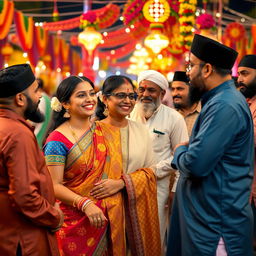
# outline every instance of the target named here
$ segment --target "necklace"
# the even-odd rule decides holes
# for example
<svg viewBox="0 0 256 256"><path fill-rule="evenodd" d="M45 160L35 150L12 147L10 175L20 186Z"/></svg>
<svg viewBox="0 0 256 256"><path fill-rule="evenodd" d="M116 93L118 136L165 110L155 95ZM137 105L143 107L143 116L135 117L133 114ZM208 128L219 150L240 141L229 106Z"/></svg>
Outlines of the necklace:
<svg viewBox="0 0 256 256"><path fill-rule="evenodd" d="M83 172L86 171L88 172L90 168L88 168L88 165L86 161L85 151L83 151L83 149L80 143L79 142L78 137L75 132L73 127L71 126L70 122L68 122L69 128L73 137L74 138L77 145L79 149L82 156L82 163L81 163L79 168L81 169L79 170ZM91 126L90 127L90 133L92 133Z"/></svg>

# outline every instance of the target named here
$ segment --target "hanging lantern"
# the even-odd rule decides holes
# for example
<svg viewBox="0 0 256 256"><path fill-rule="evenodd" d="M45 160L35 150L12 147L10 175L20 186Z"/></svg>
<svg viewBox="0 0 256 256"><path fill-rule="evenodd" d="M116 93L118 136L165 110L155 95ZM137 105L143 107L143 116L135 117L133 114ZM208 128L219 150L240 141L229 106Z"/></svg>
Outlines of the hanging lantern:
<svg viewBox="0 0 256 256"><path fill-rule="evenodd" d="M168 47L169 43L169 41L168 37L161 33L161 26L156 27L151 24L151 33L145 38L144 42L145 46L149 48L156 54L160 53L164 48Z"/></svg>
<svg viewBox="0 0 256 256"><path fill-rule="evenodd" d="M150 26L151 30L151 33L145 38L144 42L145 46L149 48L156 54L160 53L164 48L168 47L169 43L169 41L168 37L163 34L162 31L163 27L163 23L169 18L170 14L170 7L167 1L165 0L149 0L144 4L143 9L143 14L146 19L151 22Z"/></svg>
<svg viewBox="0 0 256 256"><path fill-rule="evenodd" d="M90 26L88 26L82 31L84 32L79 33L78 38L79 43L81 43L89 52L90 53L94 50L101 41L102 39L102 34L97 31L96 31L94 27Z"/></svg>
<svg viewBox="0 0 256 256"><path fill-rule="evenodd" d="M146 19L152 23L162 23L166 21L169 18L170 14L170 8L169 3L165 0L150 0L146 2L143 7L143 14Z"/></svg>

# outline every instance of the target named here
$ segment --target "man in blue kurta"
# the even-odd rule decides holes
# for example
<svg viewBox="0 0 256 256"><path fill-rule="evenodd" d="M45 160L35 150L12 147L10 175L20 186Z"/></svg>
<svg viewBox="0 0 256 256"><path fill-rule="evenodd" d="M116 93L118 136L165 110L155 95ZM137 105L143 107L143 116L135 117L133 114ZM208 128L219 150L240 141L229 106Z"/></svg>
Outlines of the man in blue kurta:
<svg viewBox="0 0 256 256"><path fill-rule="evenodd" d="M230 74L237 55L235 51L211 39L196 34L191 47L190 60L187 71L193 91L201 99L202 109L194 126L189 143L183 143L176 147L172 166L180 171L180 179L178 183L173 208L171 220L167 256L213 256L217 255L242 256L252 256L252 231L253 221L251 208L249 204L250 191L253 175L253 156L254 152L253 137L253 124L249 108L244 97L236 90Z"/></svg>

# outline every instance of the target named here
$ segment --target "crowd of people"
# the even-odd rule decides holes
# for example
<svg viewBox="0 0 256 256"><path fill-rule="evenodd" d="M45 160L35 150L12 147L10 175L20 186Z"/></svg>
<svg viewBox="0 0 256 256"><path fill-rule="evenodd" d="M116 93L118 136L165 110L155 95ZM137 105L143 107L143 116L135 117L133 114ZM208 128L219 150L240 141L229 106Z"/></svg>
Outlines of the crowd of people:
<svg viewBox="0 0 256 256"><path fill-rule="evenodd" d="M42 104L42 81L36 79L29 64L14 65L0 70L0 255L7 256L94 256L98 255L131 256L216 256L252 256L256 233L256 180L255 173L256 113L256 55L247 55L239 62L237 87L230 74L237 57L237 52L221 43L200 35L195 35L191 48L189 62L185 71L176 71L170 86L173 108L162 103L169 84L164 75L154 70L147 70L139 73L136 88L129 77L123 75L106 77L100 92L96 93L94 83L85 76L70 76L61 82L51 100L51 110ZM50 103L49 98L44 94L44 101ZM47 118L41 113L47 111Z"/></svg>

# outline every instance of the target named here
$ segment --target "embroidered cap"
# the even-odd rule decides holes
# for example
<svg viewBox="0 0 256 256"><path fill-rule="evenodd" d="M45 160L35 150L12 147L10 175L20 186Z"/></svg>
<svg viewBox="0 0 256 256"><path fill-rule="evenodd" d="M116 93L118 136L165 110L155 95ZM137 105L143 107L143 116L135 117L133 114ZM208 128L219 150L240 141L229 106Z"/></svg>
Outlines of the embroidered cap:
<svg viewBox="0 0 256 256"><path fill-rule="evenodd" d="M29 87L35 80L35 77L29 64L20 64L18 65L14 65L1 70L0 71L0 98L8 97L11 96L15 95Z"/></svg>

